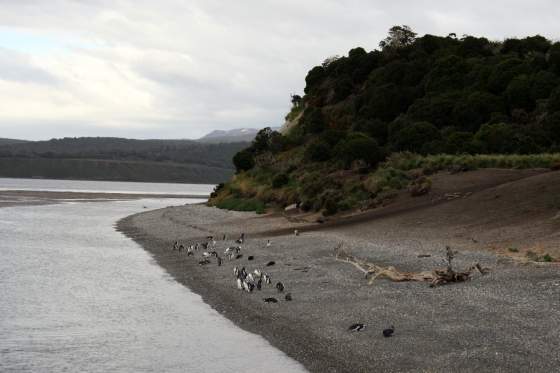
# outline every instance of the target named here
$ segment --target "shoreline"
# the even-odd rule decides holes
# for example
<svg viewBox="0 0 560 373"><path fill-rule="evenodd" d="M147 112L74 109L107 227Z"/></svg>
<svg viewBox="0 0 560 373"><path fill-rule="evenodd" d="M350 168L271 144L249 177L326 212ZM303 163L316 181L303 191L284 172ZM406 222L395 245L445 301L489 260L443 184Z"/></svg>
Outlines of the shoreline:
<svg viewBox="0 0 560 373"><path fill-rule="evenodd" d="M147 199L154 198L158 199L162 198L171 199L196 199L205 200L208 196L194 195L135 193L90 192L51 191L25 190L0 190L0 208L4 207L21 206L32 206L56 204L69 201L76 202L99 202L119 200L128 200Z"/></svg>
<svg viewBox="0 0 560 373"><path fill-rule="evenodd" d="M466 267L476 261L492 269L490 275L476 278L469 282L430 289L425 283L399 283L379 279L371 287L352 266L333 260L332 249L341 242L358 256L372 258L381 265L394 265L399 269L413 271L441 266L442 240L429 235L412 240L403 229L388 230L384 224L394 225L391 217L380 221L304 233L298 237L287 235L274 237L272 248L265 248L267 231L290 230L294 225L283 218L220 210L199 205L189 205L145 212L126 217L116 224L116 229L135 241L153 256L155 261L177 281L201 296L205 302L243 329L262 336L270 343L314 372L351 372L384 371L402 372L433 371L550 371L560 366L560 358L555 357L560 331L556 318L560 310L553 300L560 295L560 287L555 267L538 268L518 265L493 253L469 248L466 239L455 239L449 243L462 250L457 262L457 267ZM209 234L234 238L244 231L249 238L243 249L244 255L255 255L255 261L225 261L223 266L199 266L197 260L170 250L175 239L186 244L202 241ZM295 299L287 303L271 288L249 294L236 289L232 272L233 265L259 268L272 259L277 264L269 269L274 281L281 280ZM347 327L355 322L364 322L368 326L363 333L349 333ZM380 330L392 324L396 326L395 337L383 338ZM279 304L267 304L261 299L272 295L279 299ZM231 243L231 241L218 241L218 252ZM428 259L418 260L418 254L430 254ZM521 340L517 333L525 333Z"/></svg>

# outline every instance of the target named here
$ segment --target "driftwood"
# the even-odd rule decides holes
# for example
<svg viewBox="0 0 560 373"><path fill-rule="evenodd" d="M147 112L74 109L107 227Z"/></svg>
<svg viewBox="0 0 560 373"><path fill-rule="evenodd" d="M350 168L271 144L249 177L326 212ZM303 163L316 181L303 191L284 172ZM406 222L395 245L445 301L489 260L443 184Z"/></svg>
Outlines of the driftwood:
<svg viewBox="0 0 560 373"><path fill-rule="evenodd" d="M412 281L416 281L429 282L431 287L437 286L449 283L463 282L469 280L475 270L484 275L488 272L488 269L482 268L478 263L463 271L458 272L453 269L451 264L454 254L450 248L447 248L447 268L443 269L435 269L431 271L413 272L404 272L397 270L394 266L383 267L359 258L354 257L342 248L342 243L335 250L335 259L339 261L351 264L364 274L365 278L369 280L370 286L377 278L386 278L395 282Z"/></svg>

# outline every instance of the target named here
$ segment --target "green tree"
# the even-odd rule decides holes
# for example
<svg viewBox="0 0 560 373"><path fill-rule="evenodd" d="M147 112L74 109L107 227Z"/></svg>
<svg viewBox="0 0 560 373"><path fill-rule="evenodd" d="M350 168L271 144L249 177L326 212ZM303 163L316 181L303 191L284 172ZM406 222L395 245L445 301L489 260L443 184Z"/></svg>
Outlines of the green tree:
<svg viewBox="0 0 560 373"><path fill-rule="evenodd" d="M252 152L246 149L235 154L233 158L233 162L237 172L246 171L252 169L255 165L254 158Z"/></svg>
<svg viewBox="0 0 560 373"><path fill-rule="evenodd" d="M431 143L435 140L440 140L440 134L437 128L432 124L428 122L417 122L405 127L398 132L392 145L395 150L400 151L408 151L420 153L429 150L424 147L424 145Z"/></svg>
<svg viewBox="0 0 560 373"><path fill-rule="evenodd" d="M390 28L388 35L384 40L380 42L379 46L383 49L388 48L400 48L411 45L415 41L417 34L410 27L406 25L400 26L394 26Z"/></svg>

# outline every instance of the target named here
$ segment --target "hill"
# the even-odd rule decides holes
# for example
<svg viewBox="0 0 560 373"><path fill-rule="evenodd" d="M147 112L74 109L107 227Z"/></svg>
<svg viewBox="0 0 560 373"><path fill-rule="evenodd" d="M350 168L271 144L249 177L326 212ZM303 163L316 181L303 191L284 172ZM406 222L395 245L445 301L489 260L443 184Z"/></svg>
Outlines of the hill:
<svg viewBox="0 0 560 373"><path fill-rule="evenodd" d="M227 208L263 210L267 206L283 207L295 203L305 210L322 211L326 216L341 210L373 208L390 201L396 190L408 189L415 195L425 194L431 186L430 173L446 168L454 172L487 167L556 167L560 145L560 43L554 43L539 35L496 42L483 37L447 35L443 36L425 35L419 38L408 26L394 26L377 50L368 52L360 47L350 50L347 56L327 58L322 64L311 69L306 77L305 96L292 96L293 106L280 133L265 128L256 137L251 146L234 156L237 175L217 191L210 203Z"/></svg>
<svg viewBox="0 0 560 373"><path fill-rule="evenodd" d="M13 139L5 138L0 138L0 146L3 145L12 144L28 142L25 140Z"/></svg>
<svg viewBox="0 0 560 373"><path fill-rule="evenodd" d="M176 182L205 183L217 183L225 180L233 174L233 167L231 159L234 154L248 145L249 143L203 144L190 140L140 140L116 138L91 137L93 138L68 138L14 143L0 145L0 176L11 177L76 178L81 179Z"/></svg>
<svg viewBox="0 0 560 373"><path fill-rule="evenodd" d="M195 141L206 143L219 143L242 142L251 142L257 134L258 129L252 128L239 128L241 129L225 130L215 130Z"/></svg>

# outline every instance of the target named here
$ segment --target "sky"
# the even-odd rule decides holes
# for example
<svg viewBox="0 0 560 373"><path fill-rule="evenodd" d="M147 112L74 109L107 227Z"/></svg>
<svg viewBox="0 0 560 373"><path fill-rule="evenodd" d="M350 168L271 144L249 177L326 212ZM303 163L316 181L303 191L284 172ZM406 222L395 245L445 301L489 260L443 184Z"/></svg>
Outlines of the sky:
<svg viewBox="0 0 560 373"><path fill-rule="evenodd" d="M494 40L539 34L554 40L559 38L560 3L554 0L464 1L286 0L0 0L0 137L37 140L64 137L93 136L113 136L135 138L198 138L215 129L256 128L281 125L289 109L291 94L302 94L307 71L331 55L343 55L356 46L374 50L392 25L407 24L420 34L446 35L450 33L484 36Z"/></svg>

